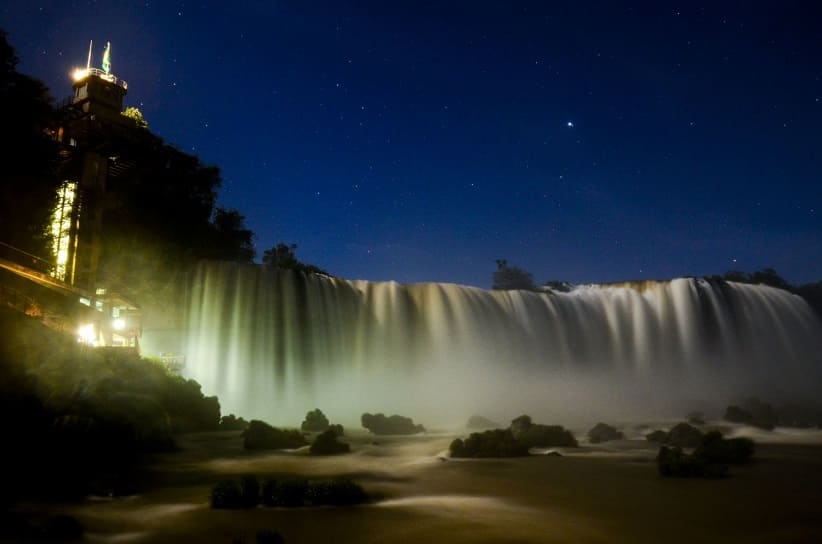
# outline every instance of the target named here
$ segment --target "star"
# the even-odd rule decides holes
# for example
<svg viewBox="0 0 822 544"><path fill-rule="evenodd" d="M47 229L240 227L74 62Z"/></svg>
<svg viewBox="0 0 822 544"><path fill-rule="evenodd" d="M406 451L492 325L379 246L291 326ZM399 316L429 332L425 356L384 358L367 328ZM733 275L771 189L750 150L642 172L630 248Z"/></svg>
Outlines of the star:
<svg viewBox="0 0 822 544"><path fill-rule="evenodd" d="M574 127L574 123L572 121L568 121L567 123L567 127L572 128Z"/></svg>

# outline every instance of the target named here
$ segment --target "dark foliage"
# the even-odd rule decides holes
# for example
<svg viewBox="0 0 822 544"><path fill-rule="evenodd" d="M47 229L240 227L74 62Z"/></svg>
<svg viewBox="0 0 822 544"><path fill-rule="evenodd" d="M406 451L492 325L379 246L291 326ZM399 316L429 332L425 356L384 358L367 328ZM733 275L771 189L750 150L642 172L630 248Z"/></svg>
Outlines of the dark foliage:
<svg viewBox="0 0 822 544"><path fill-rule="evenodd" d="M452 442L449 449L452 458L495 458L528 456L528 446L516 439L510 429L497 429L478 433L473 433L464 441L458 438Z"/></svg>
<svg viewBox="0 0 822 544"><path fill-rule="evenodd" d="M577 447L578 443L573 435L570 431L559 425L552 425L534 424L531 420L530 416L524 415L516 418L511 422L510 429L514 437L527 448L538 447Z"/></svg>
<svg viewBox="0 0 822 544"><path fill-rule="evenodd" d="M305 432L322 432L328 429L330 424L327 418L319 408L316 409L308 412L307 413L304 420L301 425L301 430Z"/></svg>
<svg viewBox="0 0 822 544"><path fill-rule="evenodd" d="M359 504L366 502L369 498L361 486L346 478L339 478L328 481L321 481L311 482L307 490L306 497L307 502L313 505L318 505L347 506Z"/></svg>
<svg viewBox="0 0 822 544"><path fill-rule="evenodd" d="M724 439L719 431L711 431L704 436L700 444L693 453L694 457L701 459L708 463L733 464L744 464L750 462L754 453L755 445L753 441L747 438L738 438Z"/></svg>
<svg viewBox="0 0 822 544"><path fill-rule="evenodd" d="M321 480L311 481L299 478L286 478L279 480L271 479L264 482L262 495L263 505L271 507L300 507L308 505L319 506L325 505L342 506L353 505L366 502L370 499L361 486L346 478L339 478L331 480Z"/></svg>
<svg viewBox="0 0 822 544"><path fill-rule="evenodd" d="M255 476L244 476L239 480L240 496L240 502L244 508L254 508L259 504L261 497L261 490L259 482Z"/></svg>
<svg viewBox="0 0 822 544"><path fill-rule="evenodd" d="M329 430L331 430L339 437L345 436L344 429L342 425L340 424L332 424L329 426Z"/></svg>
<svg viewBox="0 0 822 544"><path fill-rule="evenodd" d="M54 203L59 180L57 173L59 158L56 145L48 135L47 130L54 116L53 101L43 82L17 72L18 59L12 46L8 43L6 33L0 29L0 118L2 122L0 133L0 146L3 158L0 170L0 240L35 255L47 255L49 247L47 228Z"/></svg>
<svg viewBox="0 0 822 544"><path fill-rule="evenodd" d="M672 428L668 433L665 443L671 446L685 448L690 448L697 447L701 442L703 435L701 431L687 423L679 423Z"/></svg>
<svg viewBox="0 0 822 544"><path fill-rule="evenodd" d="M591 443L598 443L615 440L619 440L624 438L623 433L612 426L604 423L597 423L588 433L588 438Z"/></svg>
<svg viewBox="0 0 822 544"><path fill-rule="evenodd" d="M680 447L669 448L664 446L660 448L657 458L658 468L661 475L667 477L696 478L714 478L727 476L728 466L749 463L753 455L755 446L752 440L745 438L724 439L719 431L711 431L705 435L691 455L685 454Z"/></svg>
<svg viewBox="0 0 822 544"><path fill-rule="evenodd" d="M467 420L466 427L469 429L488 429L499 428L500 425L482 416L477 415L473 415Z"/></svg>
<svg viewBox="0 0 822 544"><path fill-rule="evenodd" d="M350 444L339 442L337 432L330 428L318 435L310 447L310 455L332 455L350 453Z"/></svg>
<svg viewBox="0 0 822 544"><path fill-rule="evenodd" d="M755 398L751 398L744 403L742 407L734 405L728 406L724 415L724 419L731 422L740 423L754 426L766 430L772 430L779 421L779 416L770 404L761 401Z"/></svg>
<svg viewBox="0 0 822 544"><path fill-rule="evenodd" d="M496 261L497 265L497 269L493 275L493 280L492 289L497 290L527 290L532 291L536 289L533 280L532 274L520 268L508 266L506 260L501 259Z"/></svg>
<svg viewBox="0 0 822 544"><path fill-rule="evenodd" d="M224 416L220 419L219 428L220 430L229 431L245 431L248 427L248 423L245 419L241 417L237 417L232 414Z"/></svg>
<svg viewBox="0 0 822 544"><path fill-rule="evenodd" d="M305 499L309 484L307 480L302 478L287 478L279 480L270 479L265 481L263 486L262 499L264 505L270 507L299 507L304 505Z"/></svg>
<svg viewBox="0 0 822 544"><path fill-rule="evenodd" d="M246 508L243 498L242 491L239 483L233 480L224 480L219 482L212 488L210 500L212 509L233 509Z"/></svg>
<svg viewBox="0 0 822 544"><path fill-rule="evenodd" d="M249 424L248 428L243 432L244 446L247 449L289 449L301 447L307 445L307 441L300 431L291 429L278 429L258 420L252 420Z"/></svg>
<svg viewBox="0 0 822 544"><path fill-rule="evenodd" d="M5 432L15 437L16 448L4 448L3 456L6 466L37 467L37 471L17 470L11 472L0 492L8 500L25 497L58 495L62 498L79 498L91 492L116 495L134 492L136 481L131 474L141 452L174 450L173 433L179 430L208 430L216 428L220 413L216 398L203 396L197 383L171 375L161 366L123 350L84 349L72 338L53 332L34 319L0 310L0 410L15 417L7 419Z"/></svg>
<svg viewBox="0 0 822 544"><path fill-rule="evenodd" d="M263 255L263 262L269 269L290 270L310 274L318 274L329 275L326 271L314 265L303 263L297 259L295 253L298 246L295 244L288 244L281 242L269 249L265 251Z"/></svg>
<svg viewBox="0 0 822 544"><path fill-rule="evenodd" d="M426 431L423 426L414 424L411 418L398 415L386 416L380 412L376 414L364 413L361 417L362 426L374 434L379 435L408 435L421 433Z"/></svg>
<svg viewBox="0 0 822 544"><path fill-rule="evenodd" d="M727 465L721 464L710 464L692 455L688 455L683 452L681 448L669 448L663 445L659 451L656 459L660 475L664 477L689 478L719 478L727 475Z"/></svg>
<svg viewBox="0 0 822 544"><path fill-rule="evenodd" d="M656 430L646 435L646 441L662 444L666 443L668 436L668 432L661 430Z"/></svg>

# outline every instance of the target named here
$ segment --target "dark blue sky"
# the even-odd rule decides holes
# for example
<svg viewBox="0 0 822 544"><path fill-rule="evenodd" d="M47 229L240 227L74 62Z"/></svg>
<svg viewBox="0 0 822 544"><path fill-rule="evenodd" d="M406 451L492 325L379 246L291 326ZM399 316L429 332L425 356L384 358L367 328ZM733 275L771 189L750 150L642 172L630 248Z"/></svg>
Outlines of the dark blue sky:
<svg viewBox="0 0 822 544"><path fill-rule="evenodd" d="M670 277L774 267L792 283L822 280L822 5L817 2L638 2L618 6L616 2L182 2L115 2L11 0L0 7L0 22L21 59L20 70L46 81L58 99L70 93L70 69L85 64L89 39L94 39L97 66L106 40L112 42L112 72L130 83L126 104L139 106L155 133L223 170L222 204L241 210L256 235L258 254L280 240L299 244L298 257L344 277L408 282L447 281L488 287L498 257L531 271L537 281L558 279L581 282Z"/></svg>

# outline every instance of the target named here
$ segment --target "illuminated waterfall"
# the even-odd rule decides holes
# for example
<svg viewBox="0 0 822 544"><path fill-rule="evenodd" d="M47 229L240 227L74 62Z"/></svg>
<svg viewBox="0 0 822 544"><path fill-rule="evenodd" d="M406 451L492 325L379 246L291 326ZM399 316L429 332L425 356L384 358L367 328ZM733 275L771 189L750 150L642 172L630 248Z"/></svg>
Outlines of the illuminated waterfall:
<svg viewBox="0 0 822 544"><path fill-rule="evenodd" d="M525 412L552 417L618 414L685 409L686 403L711 399L726 405L731 395L796 396L819 390L822 361L822 323L802 298L776 288L692 279L612 285L581 286L568 293L492 291L450 284L404 284L351 281L265 270L257 266L209 263L200 266L191 286L186 346L187 374L201 383L205 392L219 396L224 412L296 425L307 410L319 406L334 419L355 421L363 411L403 412L423 421L458 421L474 412L503 417Z"/></svg>

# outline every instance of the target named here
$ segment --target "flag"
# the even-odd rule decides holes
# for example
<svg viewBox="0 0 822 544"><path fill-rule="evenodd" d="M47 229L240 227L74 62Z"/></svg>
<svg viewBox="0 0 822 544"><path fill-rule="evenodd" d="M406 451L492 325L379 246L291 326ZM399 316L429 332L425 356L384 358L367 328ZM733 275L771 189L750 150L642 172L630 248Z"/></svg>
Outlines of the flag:
<svg viewBox="0 0 822 544"><path fill-rule="evenodd" d="M102 69L107 73L109 73L111 68L110 47L110 42L107 42L107 44L103 54L102 65Z"/></svg>

